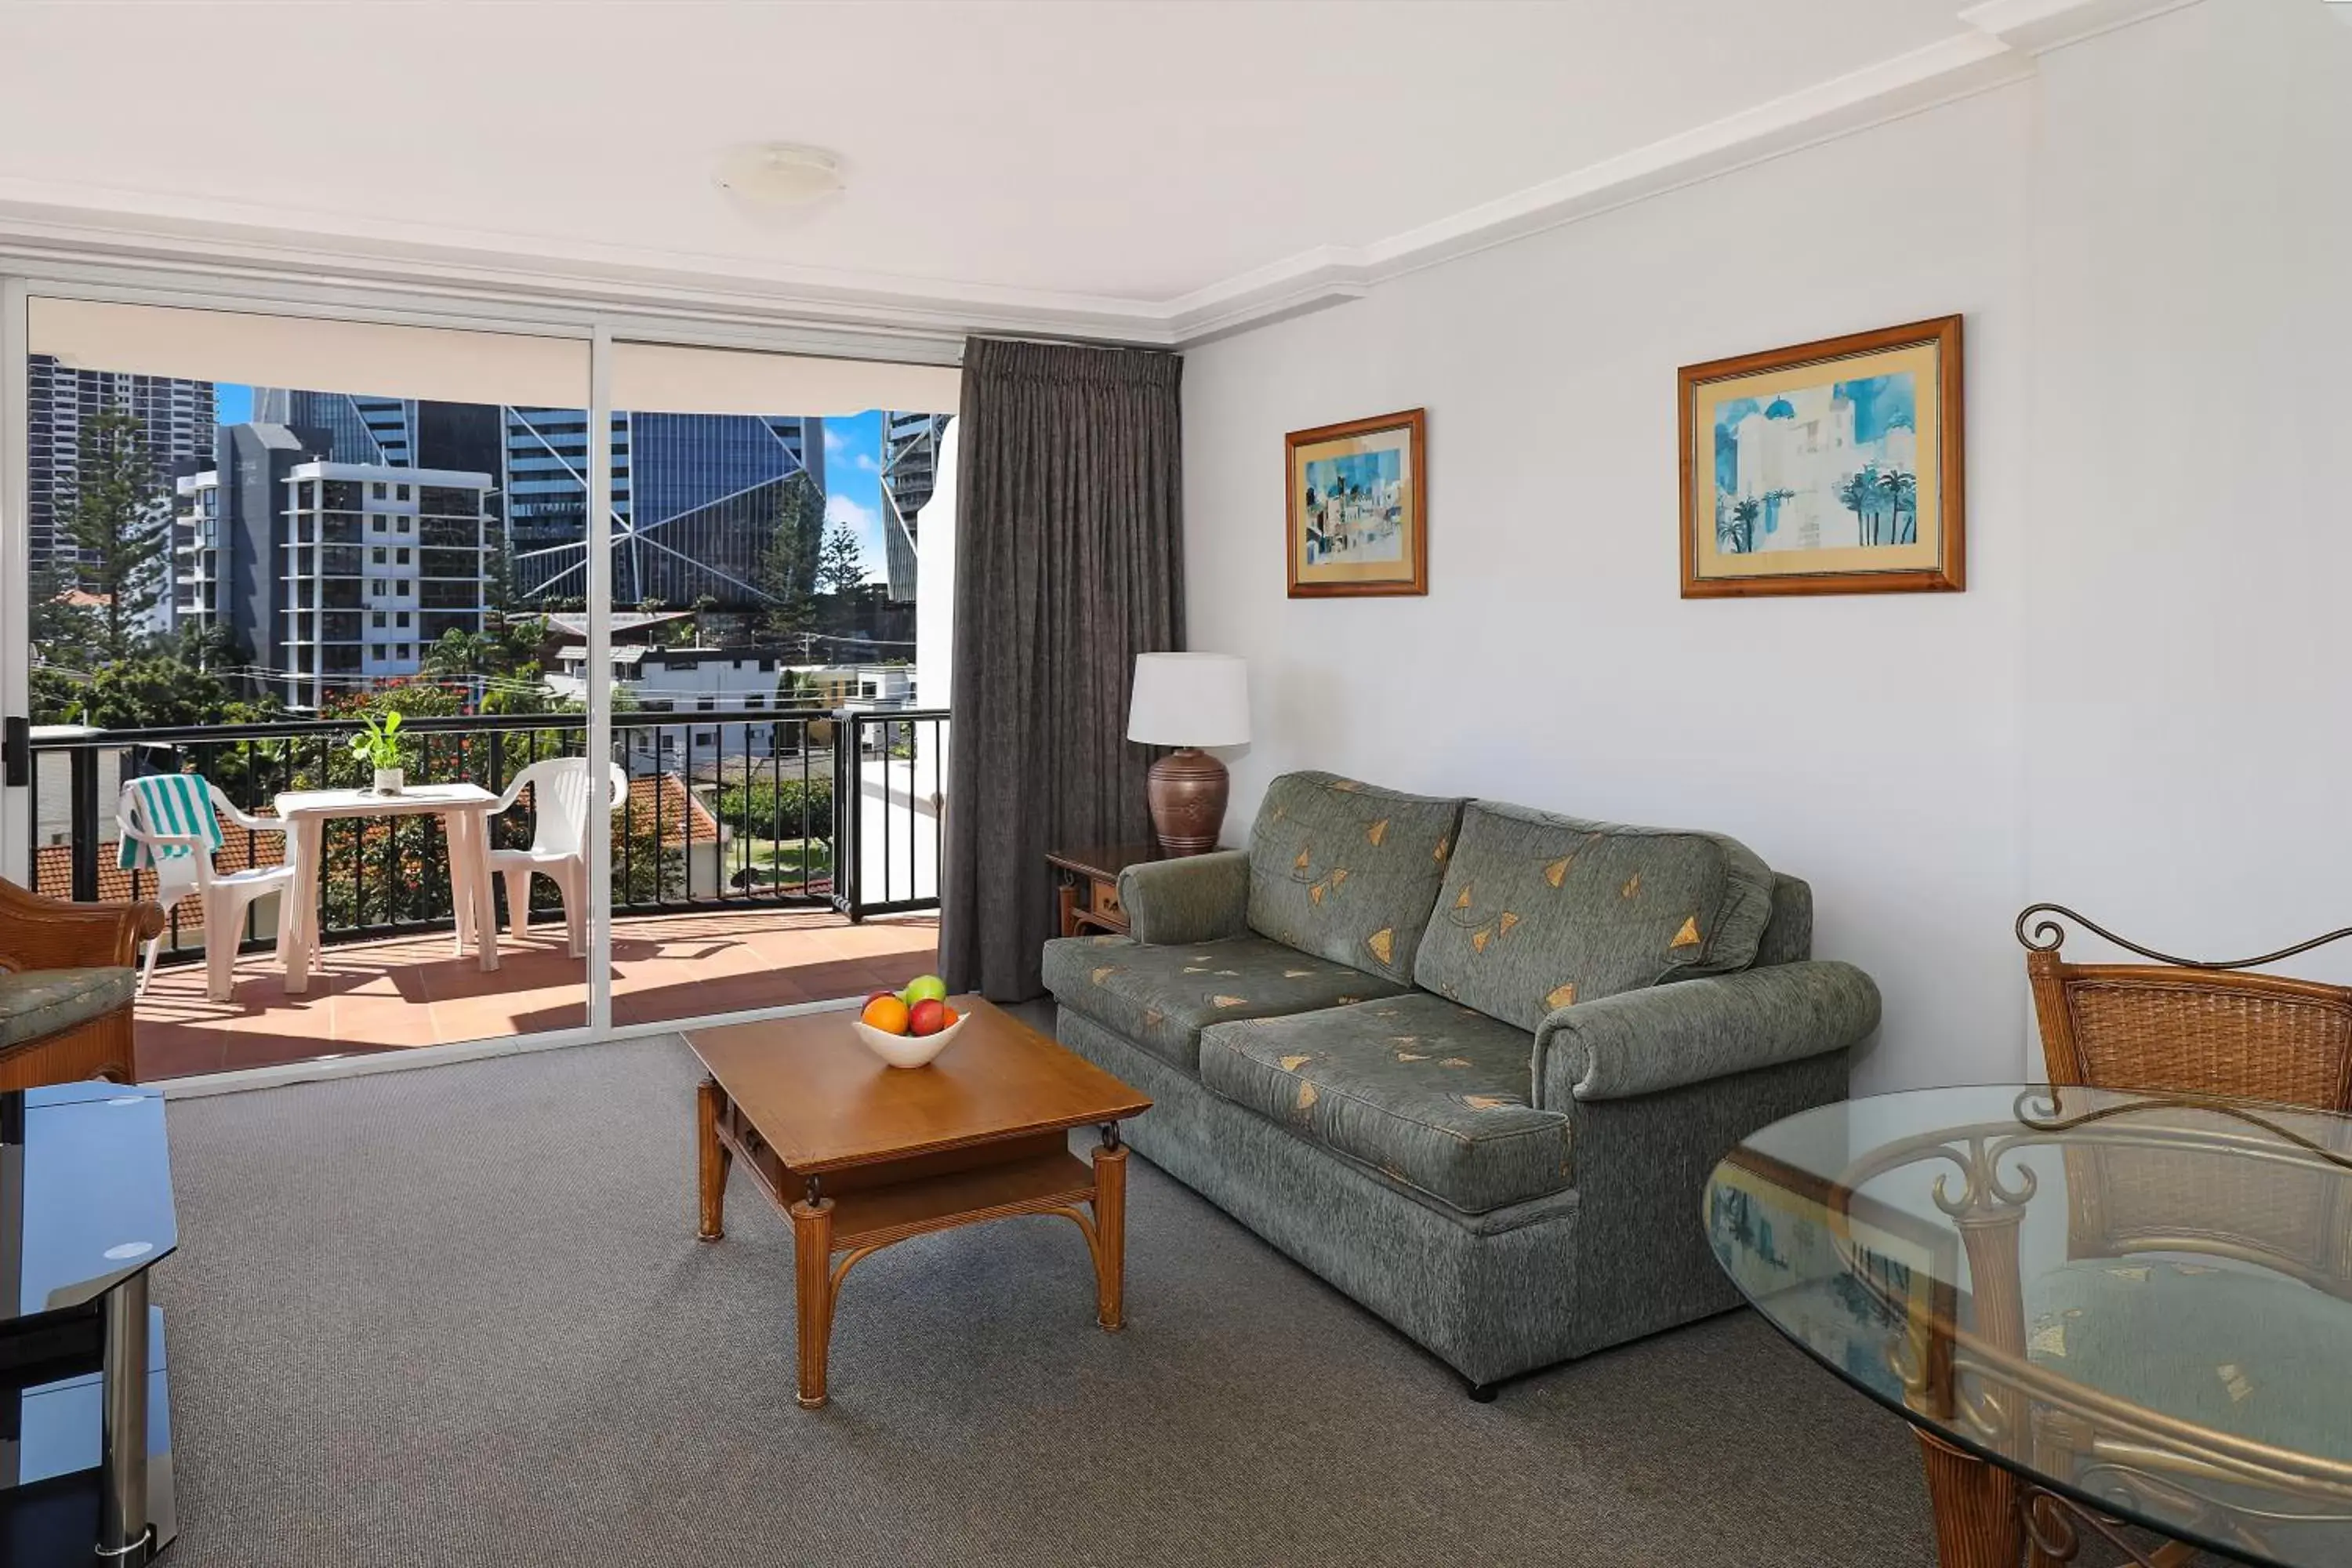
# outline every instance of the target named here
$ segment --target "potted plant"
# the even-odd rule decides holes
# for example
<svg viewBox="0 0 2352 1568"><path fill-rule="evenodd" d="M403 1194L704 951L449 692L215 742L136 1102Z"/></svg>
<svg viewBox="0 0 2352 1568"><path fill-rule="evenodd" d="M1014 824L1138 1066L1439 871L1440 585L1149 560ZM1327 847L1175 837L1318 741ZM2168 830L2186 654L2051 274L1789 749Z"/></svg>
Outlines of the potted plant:
<svg viewBox="0 0 2352 1568"><path fill-rule="evenodd" d="M381 795L399 795L404 783L397 738L403 717L396 710L386 712L380 721L373 717L362 719L362 731L351 738L351 753L373 767L374 790Z"/></svg>

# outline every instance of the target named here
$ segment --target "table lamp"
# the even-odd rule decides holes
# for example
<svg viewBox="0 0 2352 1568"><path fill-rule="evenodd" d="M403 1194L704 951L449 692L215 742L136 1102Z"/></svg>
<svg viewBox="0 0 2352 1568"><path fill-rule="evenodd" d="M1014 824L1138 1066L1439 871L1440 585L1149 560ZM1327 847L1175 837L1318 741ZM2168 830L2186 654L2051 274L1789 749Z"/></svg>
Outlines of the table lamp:
<svg viewBox="0 0 2352 1568"><path fill-rule="evenodd" d="M1181 857L1215 848L1228 801L1229 779L1224 764L1199 748L1244 744L1250 740L1245 660L1221 654L1161 652L1137 656L1127 738L1131 742L1180 748L1153 763L1149 774L1148 795L1156 837L1164 852Z"/></svg>

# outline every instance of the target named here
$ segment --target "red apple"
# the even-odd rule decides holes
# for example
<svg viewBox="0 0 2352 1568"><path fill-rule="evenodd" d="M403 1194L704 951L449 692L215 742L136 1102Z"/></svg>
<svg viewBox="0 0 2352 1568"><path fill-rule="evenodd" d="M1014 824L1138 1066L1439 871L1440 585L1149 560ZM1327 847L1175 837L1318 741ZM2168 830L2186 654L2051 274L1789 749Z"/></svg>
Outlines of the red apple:
<svg viewBox="0 0 2352 1568"><path fill-rule="evenodd" d="M916 1037L924 1037L937 1033L948 1025L946 1005L939 999L928 998L918 1002L910 1011L909 1021L909 1033Z"/></svg>

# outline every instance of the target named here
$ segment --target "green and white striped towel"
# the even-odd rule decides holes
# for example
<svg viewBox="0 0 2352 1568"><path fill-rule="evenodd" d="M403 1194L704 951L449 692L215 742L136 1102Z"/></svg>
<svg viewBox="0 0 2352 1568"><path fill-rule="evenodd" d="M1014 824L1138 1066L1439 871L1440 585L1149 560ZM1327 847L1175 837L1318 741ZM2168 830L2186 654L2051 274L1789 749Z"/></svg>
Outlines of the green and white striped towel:
<svg viewBox="0 0 2352 1568"><path fill-rule="evenodd" d="M213 806L206 780L192 773L149 774L132 779L127 787L137 795L136 824L147 833L175 835L203 835L209 850L218 850L225 839ZM177 859L190 855L189 845L152 846L125 837L119 843L118 868L127 869L152 867L158 858Z"/></svg>

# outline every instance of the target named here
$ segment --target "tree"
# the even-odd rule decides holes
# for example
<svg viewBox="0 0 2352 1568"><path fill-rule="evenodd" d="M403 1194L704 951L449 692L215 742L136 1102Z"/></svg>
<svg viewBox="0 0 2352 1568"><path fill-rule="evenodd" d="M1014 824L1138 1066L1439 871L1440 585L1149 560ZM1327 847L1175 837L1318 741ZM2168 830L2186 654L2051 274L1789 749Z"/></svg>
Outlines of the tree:
<svg viewBox="0 0 2352 1568"><path fill-rule="evenodd" d="M845 523L835 523L825 536L817 568L818 584L827 592L845 598L852 595L865 583L866 575L862 549L854 531Z"/></svg>
<svg viewBox="0 0 2352 1568"><path fill-rule="evenodd" d="M499 640L484 633L452 627L435 642L425 647L420 668L425 677L440 679L464 679L500 672L502 648Z"/></svg>
<svg viewBox="0 0 2352 1568"><path fill-rule="evenodd" d="M482 576L485 606L495 615L510 610L520 603L511 552L504 527L495 522L485 524Z"/></svg>
<svg viewBox="0 0 2352 1568"><path fill-rule="evenodd" d="M805 473L792 476L780 488L775 523L759 561L754 584L763 602L759 630L771 638L782 638L809 629L814 620L820 560L824 543L824 495Z"/></svg>
<svg viewBox="0 0 2352 1568"><path fill-rule="evenodd" d="M1835 493L1841 504L1856 513L1859 542L1867 545L1874 542L1874 525L1870 512L1877 496L1875 469L1867 467L1843 481Z"/></svg>
<svg viewBox="0 0 2352 1568"><path fill-rule="evenodd" d="M62 531L80 553L80 584L102 602L94 607L93 655L111 663L130 657L167 587L171 521L159 491L142 421L122 410L102 409L82 424L78 448L76 485L59 510Z"/></svg>
<svg viewBox="0 0 2352 1568"><path fill-rule="evenodd" d="M28 592L28 638L30 647L48 664L76 667L90 662L89 650L98 635L97 620L90 605L73 603L70 596L74 584L50 566L37 566L31 573Z"/></svg>
<svg viewBox="0 0 2352 1568"><path fill-rule="evenodd" d="M1752 496L1738 500L1731 510L1735 522L1730 527L1718 529L1719 545L1728 553L1750 553L1754 549L1756 523L1762 511L1761 503Z"/></svg>
<svg viewBox="0 0 2352 1568"><path fill-rule="evenodd" d="M1877 477L1877 486L1888 507L1890 521L1888 543L1916 542L1916 479L1913 474L1889 469ZM1907 529L1903 520L1906 511L1911 515Z"/></svg>

